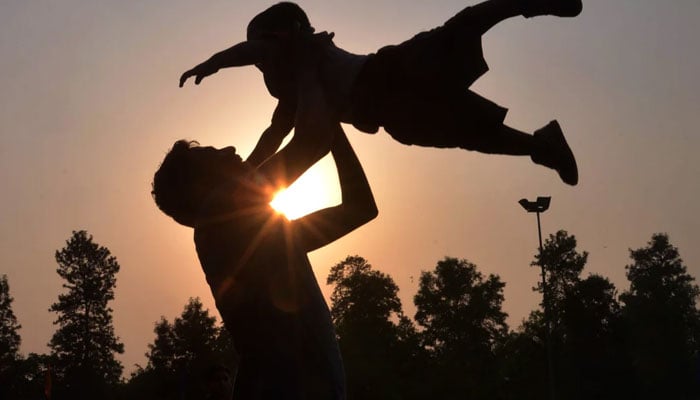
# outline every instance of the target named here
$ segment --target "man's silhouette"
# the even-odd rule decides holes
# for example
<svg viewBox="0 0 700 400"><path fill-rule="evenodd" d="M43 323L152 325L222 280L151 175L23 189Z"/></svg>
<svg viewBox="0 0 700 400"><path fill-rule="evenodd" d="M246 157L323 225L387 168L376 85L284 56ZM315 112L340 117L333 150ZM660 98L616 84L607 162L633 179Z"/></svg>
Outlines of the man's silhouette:
<svg viewBox="0 0 700 400"><path fill-rule="evenodd" d="M268 203L281 185L289 184L304 171L304 167L279 152L258 166L242 161L233 148L201 147L192 142L177 141L154 176L153 196L160 209L180 223L194 228L194 238L198 256L226 328L231 332L240 361L234 392L235 399L345 399L345 383L342 362L329 312L306 254L339 238L376 217L377 210L367 179L344 133L326 105L319 85L311 82L301 92L296 124L298 130L322 130L333 138L331 152L336 164L342 195L341 205L320 210L292 222L275 212Z"/></svg>

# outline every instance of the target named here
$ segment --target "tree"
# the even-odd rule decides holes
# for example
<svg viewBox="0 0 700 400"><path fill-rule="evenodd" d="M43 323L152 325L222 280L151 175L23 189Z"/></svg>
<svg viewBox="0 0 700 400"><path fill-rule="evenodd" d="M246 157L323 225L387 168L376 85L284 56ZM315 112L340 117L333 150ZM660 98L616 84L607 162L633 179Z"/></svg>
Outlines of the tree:
<svg viewBox="0 0 700 400"><path fill-rule="evenodd" d="M476 266L466 260L447 257L438 262L434 270L422 272L418 292L413 300L417 308L416 321L423 328L422 335L425 343L433 355L434 367L438 386L433 393L439 398L494 398L501 384L496 377L498 373L494 350L496 346L507 335L506 313L502 311L503 291L505 285L498 276L491 274L486 278L477 270Z"/></svg>
<svg viewBox="0 0 700 400"><path fill-rule="evenodd" d="M217 327L215 317L209 315L209 311L205 309L199 298L190 298L179 317L171 323L163 316L155 325L154 332L156 336L153 343L148 345L149 351L146 355L148 359L147 368L142 368L132 375L127 392L130 398L201 398L201 375L214 364L223 364L235 372L236 355L230 335L223 327Z"/></svg>
<svg viewBox="0 0 700 400"><path fill-rule="evenodd" d="M563 324L566 332L565 336L575 341L597 341L610 334L616 323L616 319L620 311L620 307L617 301L616 288L608 279L596 274L593 274L575 283L569 295L565 298L563 306Z"/></svg>
<svg viewBox="0 0 700 400"><path fill-rule="evenodd" d="M580 280L580 276L587 262L588 254L585 250L581 254L576 250L577 242L574 235L570 235L564 230L559 230L554 234L550 234L543 246L541 253L536 254L531 266L541 266L545 270L547 282L547 297L550 321L555 327L560 325L563 311L561 307L576 285ZM542 294L545 289L539 281L535 289Z"/></svg>
<svg viewBox="0 0 700 400"><path fill-rule="evenodd" d="M155 323L154 331L156 337L153 343L148 345L149 351L146 355L148 359L148 368L157 370L173 372L176 367L176 357L177 359L175 344L176 339L173 326L163 315L160 320Z"/></svg>
<svg viewBox="0 0 700 400"><path fill-rule="evenodd" d="M693 283L694 278L689 275L676 247L671 244L667 234L658 233L653 235L647 246L630 252L633 263L626 267L630 288L620 296L624 305L623 314L626 330L625 337L629 356L636 375L638 389L637 398L695 398L699 395L694 373L697 361L697 348L698 311L695 304L700 292L698 286Z"/></svg>
<svg viewBox="0 0 700 400"><path fill-rule="evenodd" d="M547 385L549 389L557 392L571 392L570 378L574 375L572 369L575 362L569 358L566 352L565 339L566 327L564 321L565 308L567 300L573 296L574 289L580 281L580 276L587 262L588 252L577 252L577 242L575 237L564 230L559 230L554 234L550 234L540 251L536 254L531 266L538 266L545 270L546 285L539 281L534 289L542 294L542 319L538 321L544 325L541 330L544 334L543 338L546 347L544 357L547 357L548 380Z"/></svg>
<svg viewBox="0 0 700 400"><path fill-rule="evenodd" d="M10 296L8 280L6 275L0 276L0 373L4 365L8 365L19 358L18 352L21 339L18 332L21 327L17 320L12 308L12 302L15 300Z"/></svg>
<svg viewBox="0 0 700 400"><path fill-rule="evenodd" d="M122 370L122 364L115 359L115 353L123 353L124 347L115 334L112 322L112 309L107 305L113 299L117 273L120 267L116 259L107 248L94 243L92 236L85 231L73 231L71 238L66 242L66 246L54 254L58 264L57 273L67 282L62 285L68 291L59 295L56 303L52 304L49 310L58 314L58 319L53 323L59 326L49 344L56 362L55 370L60 386L64 391L58 393L59 397L76 398L103 397L109 393L109 388L119 382Z"/></svg>
<svg viewBox="0 0 700 400"><path fill-rule="evenodd" d="M172 330L174 341L175 359L173 364L178 371L190 367L196 362L206 358L212 360L214 351L218 329L216 325L216 318L209 315L209 311L205 309L199 298L190 298L188 302L185 306L181 316L175 319Z"/></svg>
<svg viewBox="0 0 700 400"><path fill-rule="evenodd" d="M527 335L519 343L533 350L531 343L542 343L550 339L551 363L552 372L556 393L565 398L576 399L599 398L616 398L621 378L624 374L619 352L619 307L616 288L609 280L598 275L591 275L585 279L581 277L588 258L588 251L578 252L576 237L563 230L559 230L547 239L531 265L544 267L547 279L547 310L550 327L546 323L544 309L532 314L522 333ZM534 381L542 381L541 377L533 380L533 371L509 371L514 376L528 377L527 385ZM524 356L545 358L547 349L542 345L542 352L539 356L533 351L512 352ZM532 359L519 360L516 364L535 363ZM541 282L533 289L542 293L544 289ZM612 376L617 376L619 381L612 381ZM547 386L553 384L545 380ZM526 382L526 378L519 381Z"/></svg>
<svg viewBox="0 0 700 400"><path fill-rule="evenodd" d="M358 319L365 324L379 325L383 328L393 326L390 320L391 316L398 316L401 312L401 303L397 296L398 287L389 276L379 271L373 270L371 265L364 258L357 256L349 257L332 267L326 283L335 285L331 298L332 303L331 312L333 322L339 330L346 326L351 327Z"/></svg>
<svg viewBox="0 0 700 400"><path fill-rule="evenodd" d="M12 303L14 299L10 296L8 280L6 275L0 276L0 398L5 398L13 390L17 383L17 371L18 364L21 358L19 354L19 346L21 342L21 338L18 332L21 327L17 320L12 308Z"/></svg>
<svg viewBox="0 0 700 400"><path fill-rule="evenodd" d="M502 399L525 400L544 399L550 397L548 389L547 360L545 356L546 346L545 339L546 337L542 311L538 309L531 312L528 318L514 331L509 332L501 344L497 346L495 352L500 365L499 374L503 380Z"/></svg>
<svg viewBox="0 0 700 400"><path fill-rule="evenodd" d="M46 393L51 391L51 375L50 366L54 364L50 355L31 353L27 357L17 362L17 367L14 372L14 383L11 389L11 393L5 398L10 399L43 399Z"/></svg>
<svg viewBox="0 0 700 400"><path fill-rule="evenodd" d="M559 354L557 367L562 372L558 381L559 393L569 399L616 399L626 397L629 380L629 372L624 361L624 355L620 350L622 344L620 334L620 306L617 300L617 292L614 285L607 278L593 274L575 283L559 307L562 314L560 325L557 331Z"/></svg>
<svg viewBox="0 0 700 400"><path fill-rule="evenodd" d="M327 283L335 285L331 298L332 303L331 311L344 361L348 385L348 399L382 399L403 398L416 394L413 388L416 381L412 374L417 371L412 356L416 356L418 351L410 346L417 344L413 325L403 313L401 303L398 297L398 287L390 276L374 269L364 258L357 256L350 256L331 268Z"/></svg>

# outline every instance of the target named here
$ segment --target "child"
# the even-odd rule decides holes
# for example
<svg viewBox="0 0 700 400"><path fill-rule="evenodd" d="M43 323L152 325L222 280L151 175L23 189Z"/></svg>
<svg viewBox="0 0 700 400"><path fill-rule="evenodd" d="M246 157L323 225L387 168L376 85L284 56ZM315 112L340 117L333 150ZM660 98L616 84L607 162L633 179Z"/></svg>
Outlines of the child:
<svg viewBox="0 0 700 400"><path fill-rule="evenodd" d="M325 91L341 121L350 123L363 132L374 133L382 126L393 138L404 144L437 147L455 147L492 154L529 155L534 162L556 170L565 184L576 185L579 179L576 162L557 121L552 121L531 135L503 124L507 110L467 89L479 77L488 70L482 54L481 36L497 23L514 16L553 15L572 18L582 12L581 0L487 0L472 7L467 7L438 28L421 33L398 45L382 47L376 54L356 55L336 47L328 34L313 35L314 30L303 10L294 3L285 2L276 4L255 17L248 26L248 40L216 54L182 75L180 87L193 75L196 83L222 68L255 64L263 72L266 85L271 94L279 100L270 125L263 133L250 158L253 163L261 162L274 153L293 126L296 107L295 69L287 66L298 65L296 58L308 56L313 51L321 52L318 68ZM295 134L288 146L305 148L308 168L327 151L331 138L305 137Z"/></svg>
<svg viewBox="0 0 700 400"><path fill-rule="evenodd" d="M307 90L300 100L297 127L300 136L317 129L334 131L323 135L333 137L330 150L336 163L341 188L342 204L315 212L291 222L275 212L268 203L279 186L273 182L290 183L304 171L295 166L292 158L286 168L278 168L278 153L257 167L242 161L233 148L200 147L186 141L177 141L154 176L153 196L160 209L180 223L194 228L194 238L198 257L225 325L231 333L240 361L234 389L234 399L345 399L345 383L342 363L329 311L309 263L307 253L332 242L376 217L377 211L373 196L361 166L337 121L328 113L318 87Z"/></svg>

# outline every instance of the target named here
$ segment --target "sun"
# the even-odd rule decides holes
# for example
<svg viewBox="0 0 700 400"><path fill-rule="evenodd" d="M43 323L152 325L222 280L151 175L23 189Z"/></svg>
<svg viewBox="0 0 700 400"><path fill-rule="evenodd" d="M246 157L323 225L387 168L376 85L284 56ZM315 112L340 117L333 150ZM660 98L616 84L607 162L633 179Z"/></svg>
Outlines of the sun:
<svg viewBox="0 0 700 400"><path fill-rule="evenodd" d="M340 198L338 185L334 175L334 169L332 165L328 166L324 159L319 163L315 165L305 173L293 184L287 188L277 192L270 204L276 211L283 214L290 220L296 219L319 209L333 205L338 203Z"/></svg>

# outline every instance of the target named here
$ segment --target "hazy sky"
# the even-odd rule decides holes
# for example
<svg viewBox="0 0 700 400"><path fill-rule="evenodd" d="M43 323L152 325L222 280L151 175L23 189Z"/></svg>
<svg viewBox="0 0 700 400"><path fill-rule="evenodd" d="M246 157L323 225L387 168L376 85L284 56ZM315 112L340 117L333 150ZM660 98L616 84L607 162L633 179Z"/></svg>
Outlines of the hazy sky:
<svg viewBox="0 0 700 400"><path fill-rule="evenodd" d="M538 281L538 270L528 266L537 250L536 221L516 204L519 198L552 195L551 209L541 217L545 235L562 228L577 236L580 250L590 251L588 270L611 278L621 292L628 287L623 268L629 261L628 249L644 246L654 232L667 232L694 276L700 276L698 196L700 192L699 132L695 125L700 107L700 3L696 0L584 0L584 13L576 19L516 18L498 25L484 37L484 49L491 71L474 85L475 90L510 109L506 123L529 132L558 118L580 165L580 184L574 188L563 185L555 174L523 157L489 156L461 150L440 150L400 145L383 132L367 136L347 127L350 139L364 165L381 212L377 220L311 255L312 264L326 294L325 280L330 267L348 255L360 254L378 269L390 274L399 286L404 308L411 317L420 271L431 269L446 255L471 260L484 273L496 273L506 282L504 306L513 328L539 303L531 289ZM198 86L177 87L178 75L217 51L244 39L247 20L273 2L152 0L146 1L2 0L0 6L0 272L8 275L15 314L21 323L22 353L46 352L56 315L47 311L62 290L54 255L75 230L85 229L116 256L121 266L113 305L115 330L127 348L121 359L128 372L135 363L145 364L146 345L154 340L153 326L162 314L172 321L190 297L199 296L214 313L215 307L194 252L192 232L159 213L149 195L152 174L174 140L185 137L216 146L234 145L246 156L267 124L275 104L254 67L221 71ZM471 2L398 0L344 1L301 1L316 29L336 32L336 45L364 54L438 25ZM316 167L318 180L335 177L328 158ZM338 184L330 181L331 195Z"/></svg>

